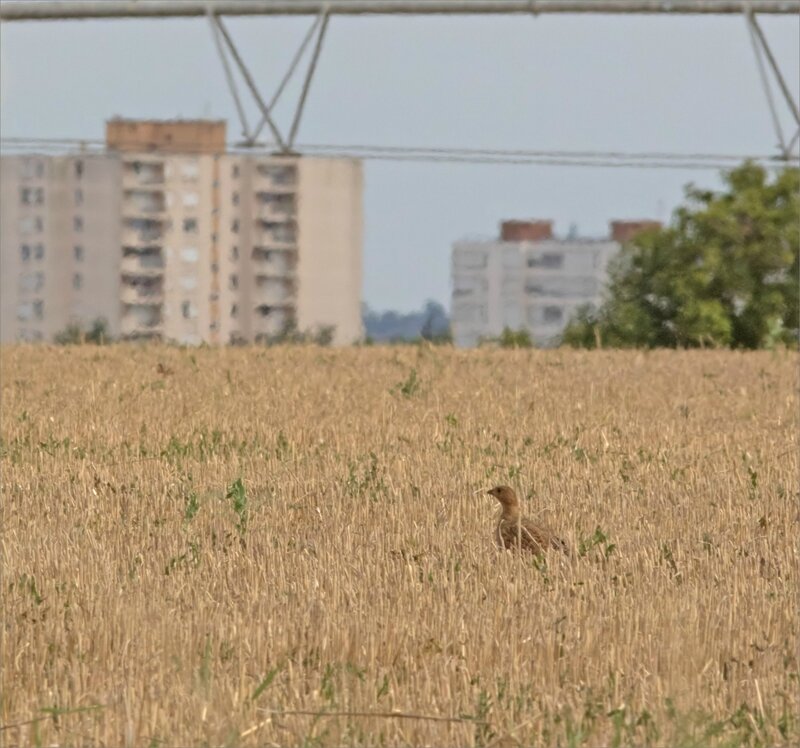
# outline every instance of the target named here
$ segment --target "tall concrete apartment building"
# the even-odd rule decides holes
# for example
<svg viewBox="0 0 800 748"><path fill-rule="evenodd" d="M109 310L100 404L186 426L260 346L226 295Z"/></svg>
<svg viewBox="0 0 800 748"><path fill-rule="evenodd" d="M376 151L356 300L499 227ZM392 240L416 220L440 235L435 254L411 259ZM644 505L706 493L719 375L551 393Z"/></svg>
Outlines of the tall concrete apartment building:
<svg viewBox="0 0 800 748"><path fill-rule="evenodd" d="M187 344L267 341L290 329L312 332L332 328L334 343L350 343L361 338L362 169L360 161L225 152L225 122L208 121L154 121L114 120L107 123L106 153L57 156L3 156L0 171L0 294L0 341L47 340L71 322L86 326L103 317L112 336L133 339L162 339Z"/></svg>
<svg viewBox="0 0 800 748"><path fill-rule="evenodd" d="M586 303L599 304L606 281L608 262L618 251L622 243L644 229L659 225L652 221L616 221L611 223L611 236L606 239L556 239L550 221L506 221L501 224L500 238L495 241L462 241L454 244L451 263L452 281L451 324L455 344L462 347L476 346L483 339L499 336L505 328L528 331L536 346L556 345L573 312Z"/></svg>

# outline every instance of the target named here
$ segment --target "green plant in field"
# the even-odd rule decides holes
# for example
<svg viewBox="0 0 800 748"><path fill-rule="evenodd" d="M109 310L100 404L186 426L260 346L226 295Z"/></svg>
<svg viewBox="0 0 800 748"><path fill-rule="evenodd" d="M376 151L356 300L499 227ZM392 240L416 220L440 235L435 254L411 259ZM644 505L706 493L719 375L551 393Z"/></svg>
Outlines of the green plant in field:
<svg viewBox="0 0 800 748"><path fill-rule="evenodd" d="M609 559L616 549L616 544L610 542L609 538L599 525L595 529L593 535L588 538L582 538L579 543L578 552L579 557L584 557L595 548L599 548L605 561Z"/></svg>
<svg viewBox="0 0 800 748"><path fill-rule="evenodd" d="M511 328L505 327L497 340L501 348L508 348L512 349L523 348L533 348L533 343L529 331L526 329L512 330Z"/></svg>
<svg viewBox="0 0 800 748"><path fill-rule="evenodd" d="M210 639L207 635L198 671L198 682L207 696L210 688L212 677L212 647Z"/></svg>
<svg viewBox="0 0 800 748"><path fill-rule="evenodd" d="M406 397L411 397L418 393L420 386L420 381L418 377L416 368L412 368L405 380L397 384L392 390L393 393L399 393Z"/></svg>
<svg viewBox="0 0 800 748"><path fill-rule="evenodd" d="M473 717L475 721L474 744L477 748L483 748L489 744L495 734L488 720L488 717L492 707L492 701L488 693L482 688L479 693Z"/></svg>
<svg viewBox="0 0 800 748"><path fill-rule="evenodd" d="M190 491L187 496L184 512L184 520L188 522L194 518L199 510L200 506L198 497L195 491Z"/></svg>
<svg viewBox="0 0 800 748"><path fill-rule="evenodd" d="M194 568L200 565L200 545L194 541L188 542L187 551L182 554L171 557L165 568L163 573L167 576L171 575L174 571L186 565Z"/></svg>
<svg viewBox="0 0 800 748"><path fill-rule="evenodd" d="M372 501L376 501L380 498L385 498L388 492L388 487L384 479L384 471L379 465L378 456L371 450L368 455L357 462L350 462L348 470L348 475L345 485L347 492L354 497L368 495Z"/></svg>
<svg viewBox="0 0 800 748"><path fill-rule="evenodd" d="M332 705L335 703L336 695L336 678L338 671L338 666L330 663L327 663L321 680L320 689L320 693L321 697Z"/></svg>
<svg viewBox="0 0 800 748"><path fill-rule="evenodd" d="M243 545L248 521L248 500L246 494L244 485L240 477L230 485L226 494L226 499L231 500L234 511L238 517L236 528Z"/></svg>
<svg viewBox="0 0 800 748"><path fill-rule="evenodd" d="M266 675L253 692L250 697L251 702L255 701L272 683L277 675L280 671L281 667L275 667L270 669Z"/></svg>

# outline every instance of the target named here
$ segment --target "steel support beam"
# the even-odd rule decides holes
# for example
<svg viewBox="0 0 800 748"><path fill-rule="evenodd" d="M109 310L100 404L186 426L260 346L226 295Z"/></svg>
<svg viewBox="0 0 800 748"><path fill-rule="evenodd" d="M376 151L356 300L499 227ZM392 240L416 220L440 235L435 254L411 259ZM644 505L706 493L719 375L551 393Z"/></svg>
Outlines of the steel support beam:
<svg viewBox="0 0 800 748"><path fill-rule="evenodd" d="M789 108L797 124L800 125L800 109L788 87L761 27L756 18L754 12L754 8L748 6L747 11L747 17L753 31L760 42L761 46L772 69L779 86Z"/></svg>
<svg viewBox="0 0 800 748"><path fill-rule="evenodd" d="M235 104L242 128L242 134L247 141L251 140L251 136L245 112L240 99L237 86L230 67L228 59L223 46L220 30L209 6L208 16L211 27L215 45L222 63L227 83Z"/></svg>
<svg viewBox="0 0 800 748"><path fill-rule="evenodd" d="M268 107L261 96L249 70L246 66L237 49L228 31L220 18L216 17L211 18L221 33L248 87L271 131L276 142L281 150L286 150L286 145L279 131L272 118Z"/></svg>
<svg viewBox="0 0 800 748"><path fill-rule="evenodd" d="M267 107L272 111L296 69L302 57L305 50L322 20L322 16L318 16L309 29L299 47L287 71ZM262 117L251 138L248 138L248 145L254 145L267 121Z"/></svg>
<svg viewBox="0 0 800 748"><path fill-rule="evenodd" d="M329 21L329 17L326 12L323 17L315 46L306 76L304 82L303 87L292 124L288 140L288 145L290 149L294 146L295 141L306 99L315 70Z"/></svg>
<svg viewBox="0 0 800 748"><path fill-rule="evenodd" d="M738 0L14 0L6 0L0 7L0 21L18 21L117 18L174 17L201 17L207 14L210 2L214 16L288 15L317 15L326 10L329 15L526 14L691 14L741 14L749 5L754 13L775 14L800 14L800 0L755 0L749 4Z"/></svg>

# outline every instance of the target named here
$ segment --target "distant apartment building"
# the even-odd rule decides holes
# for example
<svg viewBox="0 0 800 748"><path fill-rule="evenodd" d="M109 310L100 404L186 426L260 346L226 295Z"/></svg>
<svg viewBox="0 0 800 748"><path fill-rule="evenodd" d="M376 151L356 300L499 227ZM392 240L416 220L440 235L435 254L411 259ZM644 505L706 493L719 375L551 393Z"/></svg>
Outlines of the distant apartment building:
<svg viewBox="0 0 800 748"><path fill-rule="evenodd" d="M454 244L452 255L452 287L451 324L455 344L462 347L477 346L482 340L499 336L505 328L528 331L535 345L544 347L557 344L572 314L585 303L599 305L606 281L608 262L618 251L622 242L629 240L636 232L659 224L649 221L616 221L611 224L611 237L604 239L559 239L554 237L551 221L506 221L501 224L500 239L493 241L461 241Z"/></svg>
<svg viewBox="0 0 800 748"><path fill-rule="evenodd" d="M155 121L113 120L107 123L106 152L97 154L3 156L0 171L0 293L0 341L48 340L72 322L87 326L98 317L106 320L110 334L129 339L162 339L187 344L267 341L291 329L311 332L332 328L334 343L349 343L361 338L362 171L360 161L225 152L225 123L216 121Z"/></svg>

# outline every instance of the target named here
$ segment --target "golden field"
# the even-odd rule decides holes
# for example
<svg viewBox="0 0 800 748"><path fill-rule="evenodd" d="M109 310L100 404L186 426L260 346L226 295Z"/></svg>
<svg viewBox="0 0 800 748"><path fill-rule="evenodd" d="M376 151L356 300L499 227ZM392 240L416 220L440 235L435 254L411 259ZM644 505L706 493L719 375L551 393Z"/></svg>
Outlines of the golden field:
<svg viewBox="0 0 800 748"><path fill-rule="evenodd" d="M2 350L2 681L0 741L28 745L736 746L800 744L798 424L798 356L788 352L691 352L465 351L428 347L330 349L311 347L215 349L116 346L63 348L17 347ZM484 491L496 484L511 484L525 499L527 514L555 528L574 548L570 558L537 558L497 550L491 540L497 505Z"/></svg>

